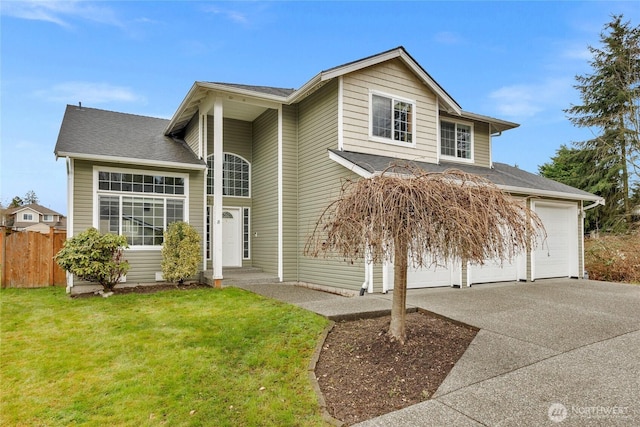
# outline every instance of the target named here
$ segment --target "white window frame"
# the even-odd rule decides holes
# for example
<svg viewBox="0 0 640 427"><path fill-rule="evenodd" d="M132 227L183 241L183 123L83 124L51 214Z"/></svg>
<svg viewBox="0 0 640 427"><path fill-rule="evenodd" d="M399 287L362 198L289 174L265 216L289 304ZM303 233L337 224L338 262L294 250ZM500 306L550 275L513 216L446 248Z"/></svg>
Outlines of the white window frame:
<svg viewBox="0 0 640 427"><path fill-rule="evenodd" d="M45 214L43 214L43 222L53 222L53 215Z"/></svg>
<svg viewBox="0 0 640 427"><path fill-rule="evenodd" d="M469 163L474 163L475 149L475 138L474 123L472 122L463 121L447 118L449 117L441 117L438 124L438 153L440 158L447 161ZM462 125L470 127L470 152L471 154L469 159L455 156L446 155L442 153L442 122L453 123L455 126L454 132L457 134L457 125Z"/></svg>
<svg viewBox="0 0 640 427"><path fill-rule="evenodd" d="M164 205L165 209L164 213L165 223L167 213L166 211L167 199L179 199L183 200L183 220L189 223L189 175L185 173L170 172L152 169L148 170L142 169L115 168L111 167L93 166L93 226L98 230L100 226L100 213L99 196L108 196L119 197L120 209L120 215L122 215L122 197L138 197L158 199L164 199ZM182 178L184 181L184 194L147 193L139 192L128 192L105 190L99 190L99 172L104 172L128 174L157 175L167 177ZM145 250L148 251L160 251L164 245L130 245L128 250L135 251ZM167 227L164 223L162 227Z"/></svg>
<svg viewBox="0 0 640 427"><path fill-rule="evenodd" d="M242 210L241 220L242 236L242 244L243 260L251 260L251 209L248 207L243 207ZM248 220L247 227L245 231L245 218L249 219ZM245 242L247 245L247 249L245 252Z"/></svg>
<svg viewBox="0 0 640 427"><path fill-rule="evenodd" d="M24 212L26 213L22 213L22 220L25 221L34 221L33 217L34 219L33 213L28 213Z"/></svg>
<svg viewBox="0 0 640 427"><path fill-rule="evenodd" d="M368 128L369 140L382 143L403 147L415 148L417 139L416 124L417 108L416 101L410 99L376 90L369 90L369 113ZM410 143L396 140L393 137L394 128L393 123L393 117L391 117L392 121L392 138L387 138L373 135L373 96L378 96L390 99L392 106L392 113L393 111L393 106L396 101L411 104L411 126L412 124L411 135L412 139Z"/></svg>
<svg viewBox="0 0 640 427"><path fill-rule="evenodd" d="M223 156L230 155L234 156L241 159L248 164L248 196L226 195L223 194L223 197L231 197L238 198L247 199L251 198L252 188L252 167L251 163L247 159L240 155L232 152L223 152ZM208 180L213 178L213 170L208 167L209 159L213 159L215 155L211 154L207 158L207 165L206 190L208 196L213 196L213 193L209 193L209 184ZM225 179L223 171L223 190L225 186L224 181ZM224 168L224 158L223 160L223 170Z"/></svg>

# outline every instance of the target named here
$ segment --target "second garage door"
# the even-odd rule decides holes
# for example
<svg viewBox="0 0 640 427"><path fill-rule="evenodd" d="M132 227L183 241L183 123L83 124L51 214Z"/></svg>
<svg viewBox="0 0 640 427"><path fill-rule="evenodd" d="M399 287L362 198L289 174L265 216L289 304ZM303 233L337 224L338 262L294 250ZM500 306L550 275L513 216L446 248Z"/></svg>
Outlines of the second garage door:
<svg viewBox="0 0 640 427"><path fill-rule="evenodd" d="M576 204L571 204L536 202L533 209L541 219L547 234L547 239L539 243L532 256L532 279L563 277L578 277L578 212Z"/></svg>

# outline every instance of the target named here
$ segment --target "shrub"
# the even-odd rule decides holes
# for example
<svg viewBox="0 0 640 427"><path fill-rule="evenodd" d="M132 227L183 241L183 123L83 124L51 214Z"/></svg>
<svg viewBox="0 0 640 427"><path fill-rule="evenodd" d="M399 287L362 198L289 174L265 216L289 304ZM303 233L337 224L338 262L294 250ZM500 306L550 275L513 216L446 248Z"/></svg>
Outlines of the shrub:
<svg viewBox="0 0 640 427"><path fill-rule="evenodd" d="M590 279L619 282L640 283L640 234L636 233L632 233L625 235L605 235L598 238L590 238L585 241L585 267L588 272Z"/></svg>
<svg viewBox="0 0 640 427"><path fill-rule="evenodd" d="M111 291L114 287L128 271L130 267L129 263L124 259L124 250L128 245L125 237L112 234L101 234L96 228L91 228L65 241L63 248L55 255L55 260L61 268L82 280L98 283L103 286L105 291Z"/></svg>
<svg viewBox="0 0 640 427"><path fill-rule="evenodd" d="M164 279L171 282L177 282L181 283L186 279L196 274L202 259L200 243L200 236L194 227L185 222L179 221L170 224L164 234L164 242L162 250L162 259L161 266Z"/></svg>

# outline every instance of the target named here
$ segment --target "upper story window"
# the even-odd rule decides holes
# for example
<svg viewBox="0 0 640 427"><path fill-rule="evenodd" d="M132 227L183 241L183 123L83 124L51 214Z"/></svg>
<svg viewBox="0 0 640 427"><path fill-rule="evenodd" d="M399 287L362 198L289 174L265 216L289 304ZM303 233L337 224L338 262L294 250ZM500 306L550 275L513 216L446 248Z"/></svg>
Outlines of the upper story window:
<svg viewBox="0 0 640 427"><path fill-rule="evenodd" d="M473 125L446 121L441 121L440 125L441 139L441 156L451 158L456 160L473 161Z"/></svg>
<svg viewBox="0 0 640 427"><path fill-rule="evenodd" d="M246 160L239 156L229 153L225 153L223 164L223 195L235 197L250 197L250 165ZM214 195L214 160L213 155L208 157L207 164L209 170L207 178L207 195Z"/></svg>
<svg viewBox="0 0 640 427"><path fill-rule="evenodd" d="M370 103L370 115L371 119L370 130L372 139L393 144L415 146L415 102L375 92L371 92Z"/></svg>
<svg viewBox="0 0 640 427"><path fill-rule="evenodd" d="M31 213L23 213L22 216L22 220L25 221L33 221L33 214Z"/></svg>
<svg viewBox="0 0 640 427"><path fill-rule="evenodd" d="M186 176L134 173L124 173L119 171L99 170L97 174L97 203L95 216L98 222L97 228L104 233L111 233L123 235L127 238L127 243L132 247L160 247L163 243L163 232L169 224L176 221L184 221L186 217Z"/></svg>

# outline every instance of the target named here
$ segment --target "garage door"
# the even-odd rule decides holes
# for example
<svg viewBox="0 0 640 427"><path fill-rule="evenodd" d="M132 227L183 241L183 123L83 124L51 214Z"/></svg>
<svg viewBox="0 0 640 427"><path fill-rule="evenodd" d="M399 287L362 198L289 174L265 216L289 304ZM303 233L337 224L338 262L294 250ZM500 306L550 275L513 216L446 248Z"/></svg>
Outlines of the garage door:
<svg viewBox="0 0 640 427"><path fill-rule="evenodd" d="M460 284L461 273L459 265L450 265L427 268L417 268L409 267L407 273L407 288L412 289L432 287L439 287L456 285ZM394 269L392 263L388 263L386 270L385 279L388 285L388 289L393 289L394 281Z"/></svg>
<svg viewBox="0 0 640 427"><path fill-rule="evenodd" d="M536 202L533 207L544 225L547 235L547 239L539 245L533 253L532 262L532 279L562 277L578 277L578 212L576 204L556 204Z"/></svg>
<svg viewBox="0 0 640 427"><path fill-rule="evenodd" d="M516 259L512 262L507 262L501 263L497 261L488 261L483 265L479 265L475 264L469 265L468 272L468 283L472 284L493 282L516 281L524 278L524 274L519 275L519 266L522 262L518 259ZM523 272L524 267L521 267Z"/></svg>

